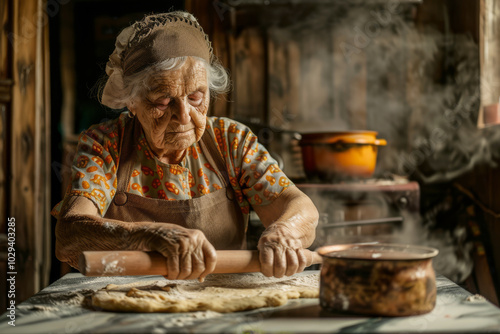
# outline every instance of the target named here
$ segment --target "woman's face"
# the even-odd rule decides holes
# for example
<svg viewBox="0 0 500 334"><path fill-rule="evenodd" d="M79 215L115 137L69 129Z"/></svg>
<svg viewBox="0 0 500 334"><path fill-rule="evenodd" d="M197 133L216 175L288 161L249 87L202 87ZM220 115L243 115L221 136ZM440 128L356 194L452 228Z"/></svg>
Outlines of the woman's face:
<svg viewBox="0 0 500 334"><path fill-rule="evenodd" d="M141 124L149 144L156 155L161 159L171 160L181 159L186 148L201 139L205 130L207 113L209 104L209 94L206 70L201 62L188 57L185 63L178 69L162 73L154 77L150 84L150 91L141 101L128 105L129 109L137 116ZM170 161L170 163L178 163L178 161Z"/></svg>

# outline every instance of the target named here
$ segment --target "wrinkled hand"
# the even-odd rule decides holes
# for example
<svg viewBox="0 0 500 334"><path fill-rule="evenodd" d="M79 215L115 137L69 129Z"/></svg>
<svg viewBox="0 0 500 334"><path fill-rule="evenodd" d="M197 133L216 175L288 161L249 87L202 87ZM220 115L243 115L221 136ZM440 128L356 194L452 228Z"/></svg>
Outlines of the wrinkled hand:
<svg viewBox="0 0 500 334"><path fill-rule="evenodd" d="M166 278L171 280L180 279L193 279L198 278L202 281L208 274L212 273L215 268L216 260L216 253L215 249L200 230L188 229L179 226L171 227L158 226L158 228L149 228L144 231L143 240L145 247L152 251L156 251L162 254L166 259L168 272Z"/></svg>
<svg viewBox="0 0 500 334"><path fill-rule="evenodd" d="M293 235L295 234L287 225L280 223L274 223L264 231L259 241L258 245L261 268L261 272L268 277L274 276L278 278L285 276L290 276L303 271L306 266L307 259L304 253L302 242Z"/></svg>

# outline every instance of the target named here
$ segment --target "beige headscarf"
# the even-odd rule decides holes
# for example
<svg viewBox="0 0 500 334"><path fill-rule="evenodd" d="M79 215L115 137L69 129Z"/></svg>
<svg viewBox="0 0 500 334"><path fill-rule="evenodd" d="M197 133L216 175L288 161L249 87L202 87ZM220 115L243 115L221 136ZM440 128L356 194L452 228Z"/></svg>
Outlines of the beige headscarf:
<svg viewBox="0 0 500 334"><path fill-rule="evenodd" d="M137 73L160 61L183 56L193 56L201 58L210 63L212 52L211 43L201 27L193 16L185 12L174 12L147 16L143 19L124 29L118 36L115 43L115 49L109 58L106 68L108 79L104 88L101 100L102 104L114 109L126 108L123 96L125 94L124 76L129 76Z"/></svg>

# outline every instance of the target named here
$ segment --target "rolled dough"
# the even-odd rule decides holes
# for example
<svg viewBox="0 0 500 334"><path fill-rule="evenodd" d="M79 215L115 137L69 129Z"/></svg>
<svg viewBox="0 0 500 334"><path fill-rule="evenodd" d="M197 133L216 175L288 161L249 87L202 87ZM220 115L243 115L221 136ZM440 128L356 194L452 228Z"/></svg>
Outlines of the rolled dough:
<svg viewBox="0 0 500 334"><path fill-rule="evenodd" d="M304 298L317 298L319 294L319 273L297 275L280 279L266 277L258 272L249 274L210 274L202 284L195 280L175 281L167 280L135 283L123 285L109 284L104 288L95 292L92 297L92 305L96 308L112 311L137 312L161 312L174 313L200 311L213 311L223 313L243 311L266 307L284 305L289 299Z"/></svg>

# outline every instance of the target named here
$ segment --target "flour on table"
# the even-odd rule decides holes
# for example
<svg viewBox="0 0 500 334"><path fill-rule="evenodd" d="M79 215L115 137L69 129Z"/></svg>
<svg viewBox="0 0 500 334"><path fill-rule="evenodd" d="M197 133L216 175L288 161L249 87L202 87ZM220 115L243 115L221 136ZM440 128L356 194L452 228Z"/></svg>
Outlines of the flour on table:
<svg viewBox="0 0 500 334"><path fill-rule="evenodd" d="M282 278L269 278L259 273L249 274L210 274L203 283L193 280L158 281L138 282L122 285L109 284L104 288L95 292L92 297L92 306L112 311L139 312L160 312L175 313L199 311L212 311L222 313L235 312L267 307L284 305L289 299L304 298L317 298L319 294L319 274L315 273Z"/></svg>
<svg viewBox="0 0 500 334"><path fill-rule="evenodd" d="M30 298L30 305L19 304L16 309L22 310L40 312L58 312L62 307L67 308L71 306L79 306L83 305L86 298L91 296L95 290L86 289L73 292L55 293L51 293L36 295Z"/></svg>

